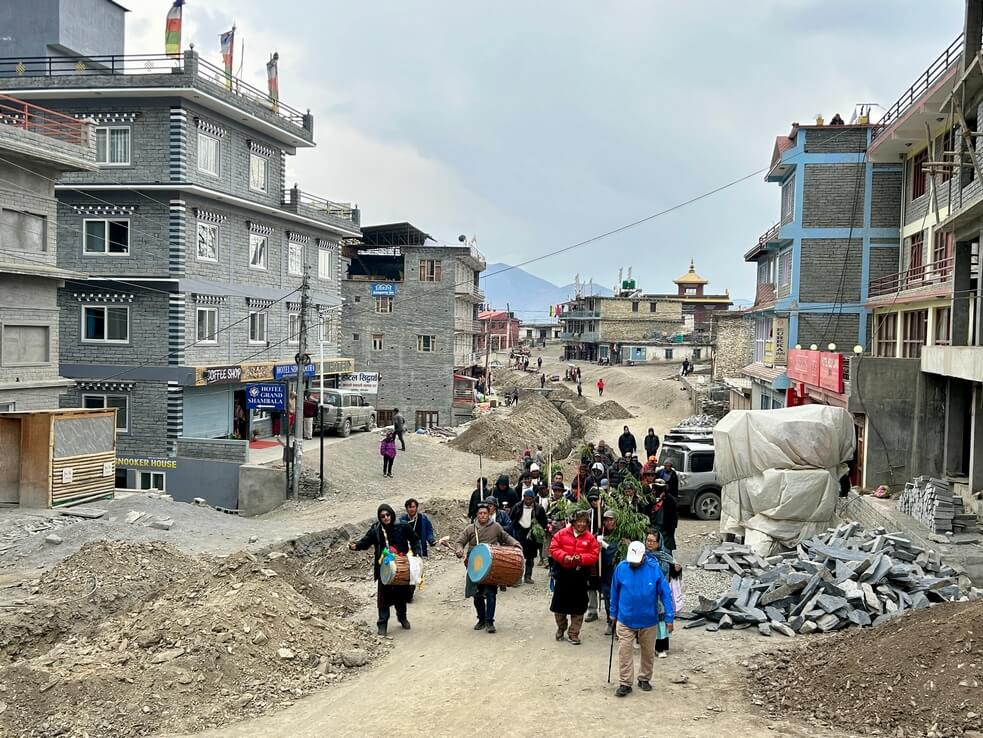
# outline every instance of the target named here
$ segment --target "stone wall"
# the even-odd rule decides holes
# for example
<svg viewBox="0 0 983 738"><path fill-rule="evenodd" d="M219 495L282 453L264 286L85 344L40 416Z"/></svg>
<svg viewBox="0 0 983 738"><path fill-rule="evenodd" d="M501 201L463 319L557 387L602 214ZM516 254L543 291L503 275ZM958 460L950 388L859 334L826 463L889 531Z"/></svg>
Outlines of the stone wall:
<svg viewBox="0 0 983 738"><path fill-rule="evenodd" d="M799 289L800 301L804 303L817 302L825 303L856 302L860 300L861 277L863 256L863 239L856 238L851 241L844 239L802 239L801 250L800 288Z"/></svg>
<svg viewBox="0 0 983 738"><path fill-rule="evenodd" d="M862 228L864 224L864 209L865 205L864 176L865 165L859 162L855 164L804 164L805 172L802 215L802 226L807 227L831 228L838 227L849 227Z"/></svg>
<svg viewBox="0 0 983 738"><path fill-rule="evenodd" d="M754 336L754 322L751 316L743 313L719 313L713 316L711 334L714 345L714 355L712 369L712 379L717 382L725 377L740 377L740 370L753 362Z"/></svg>

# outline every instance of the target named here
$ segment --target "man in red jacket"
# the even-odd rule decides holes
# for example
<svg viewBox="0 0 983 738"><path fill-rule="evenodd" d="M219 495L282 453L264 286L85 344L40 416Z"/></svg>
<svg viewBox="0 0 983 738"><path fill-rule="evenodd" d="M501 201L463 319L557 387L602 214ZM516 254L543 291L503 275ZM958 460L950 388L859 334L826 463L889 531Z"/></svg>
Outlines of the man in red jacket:
<svg viewBox="0 0 983 738"><path fill-rule="evenodd" d="M567 632L570 644L580 645L580 631L588 605L588 578L599 557L599 545L596 539L588 530L591 514L586 510L579 510L574 514L572 524L554 534L549 547L550 556L554 563L554 590L550 609L554 613L557 626L556 641L562 641Z"/></svg>

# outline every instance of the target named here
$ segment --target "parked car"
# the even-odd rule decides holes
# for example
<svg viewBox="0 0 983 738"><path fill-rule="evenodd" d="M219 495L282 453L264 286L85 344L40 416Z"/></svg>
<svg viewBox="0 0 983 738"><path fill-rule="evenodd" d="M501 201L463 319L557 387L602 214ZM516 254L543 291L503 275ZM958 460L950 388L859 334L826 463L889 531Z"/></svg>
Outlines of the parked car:
<svg viewBox="0 0 983 738"><path fill-rule="evenodd" d="M375 409L360 392L349 390L325 389L320 405L324 408L323 413L324 425L322 430L320 423L321 414L315 417L315 429L319 431L327 430L332 431L343 437L349 436L352 428L360 428L367 431L371 430L375 427L376 417ZM313 397L318 398L316 389Z"/></svg>
<svg viewBox="0 0 983 738"><path fill-rule="evenodd" d="M495 359L490 362L489 367L492 369L499 369L504 368L504 364L499 360Z"/></svg>
<svg viewBox="0 0 983 738"><path fill-rule="evenodd" d="M720 518L721 508L721 488L714 470L715 451L713 446L707 443L687 442L666 442L660 448L659 463L670 460L679 477L679 494L678 505L679 509L689 511L702 520L716 520Z"/></svg>

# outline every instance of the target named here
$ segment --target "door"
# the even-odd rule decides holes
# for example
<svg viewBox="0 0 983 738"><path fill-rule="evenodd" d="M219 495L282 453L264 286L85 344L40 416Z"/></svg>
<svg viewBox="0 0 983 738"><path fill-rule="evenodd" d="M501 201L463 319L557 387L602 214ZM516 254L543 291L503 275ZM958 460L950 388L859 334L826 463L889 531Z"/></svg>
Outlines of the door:
<svg viewBox="0 0 983 738"><path fill-rule="evenodd" d="M428 429L439 425L439 415L438 411L416 411L416 428L423 428Z"/></svg>
<svg viewBox="0 0 983 738"><path fill-rule="evenodd" d="M21 443L20 438L21 422L20 418L0 418L0 448L5 449L0 456L0 503L18 504L20 495L19 488L19 473L21 461L20 447Z"/></svg>

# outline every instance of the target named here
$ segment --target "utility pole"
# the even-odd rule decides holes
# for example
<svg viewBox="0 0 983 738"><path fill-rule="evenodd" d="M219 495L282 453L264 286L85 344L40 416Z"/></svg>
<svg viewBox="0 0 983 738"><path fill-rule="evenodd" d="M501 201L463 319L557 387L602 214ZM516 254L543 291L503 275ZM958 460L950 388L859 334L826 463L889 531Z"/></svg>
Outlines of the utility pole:
<svg viewBox="0 0 983 738"><path fill-rule="evenodd" d="M490 391L489 382L488 384L489 374L490 339L491 316L489 315L486 319L486 326L484 334L485 338L485 349L484 374L486 386L486 390Z"/></svg>
<svg viewBox="0 0 983 738"><path fill-rule="evenodd" d="M507 302L506 319L506 348L511 350L511 322L512 318L510 310L510 303Z"/></svg>
<svg viewBox="0 0 983 738"><path fill-rule="evenodd" d="M308 270L305 266L301 295L300 326L298 352L295 358L297 365L295 413L294 432L295 430L293 461L294 467L292 481L292 494L294 501L299 500L299 485L302 466L303 432L303 404L304 394L303 390L304 376L307 359L307 314L309 306L309 277Z"/></svg>

